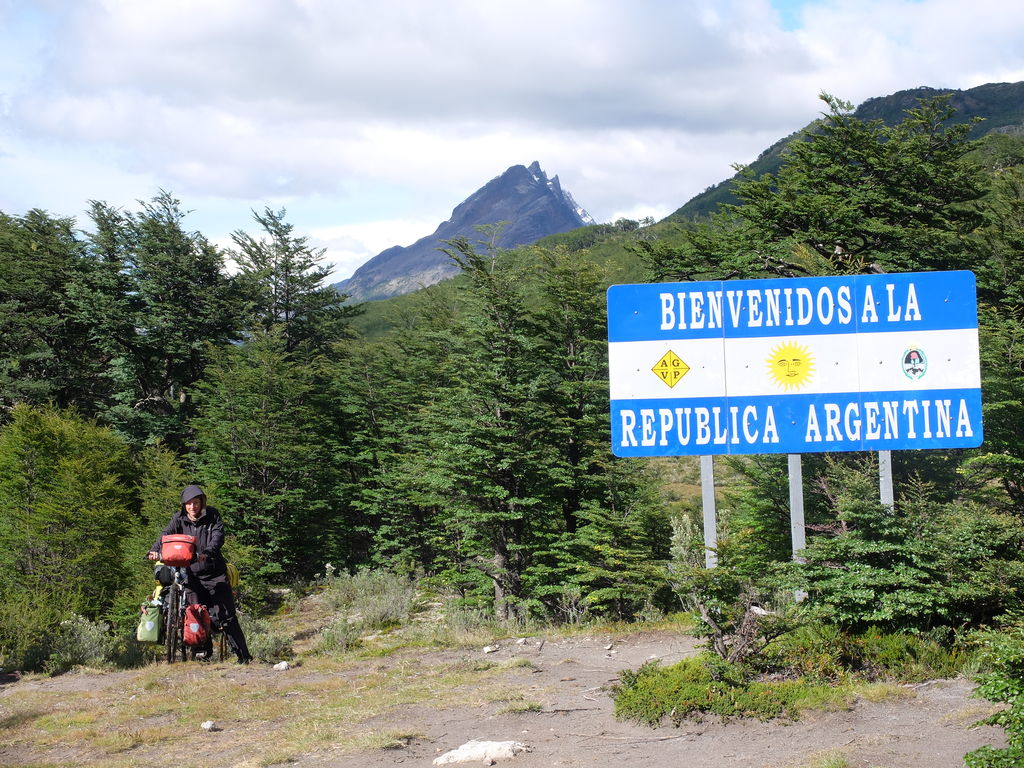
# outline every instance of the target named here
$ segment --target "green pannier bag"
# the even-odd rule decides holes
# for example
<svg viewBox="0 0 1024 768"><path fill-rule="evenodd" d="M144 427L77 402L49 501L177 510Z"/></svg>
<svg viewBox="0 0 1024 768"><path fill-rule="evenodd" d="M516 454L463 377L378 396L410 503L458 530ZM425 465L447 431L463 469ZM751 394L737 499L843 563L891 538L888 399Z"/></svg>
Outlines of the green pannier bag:
<svg viewBox="0 0 1024 768"><path fill-rule="evenodd" d="M163 623L161 614L159 601L151 600L141 605L140 608L142 615L137 630L137 640L140 642L159 643L161 640L162 628Z"/></svg>

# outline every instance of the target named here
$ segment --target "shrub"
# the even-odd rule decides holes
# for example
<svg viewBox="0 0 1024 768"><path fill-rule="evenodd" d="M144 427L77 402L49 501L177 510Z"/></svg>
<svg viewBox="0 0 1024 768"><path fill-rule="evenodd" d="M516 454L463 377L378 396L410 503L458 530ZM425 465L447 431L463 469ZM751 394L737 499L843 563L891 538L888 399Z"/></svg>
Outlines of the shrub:
<svg viewBox="0 0 1024 768"><path fill-rule="evenodd" d="M294 654L290 638L286 635L272 631L268 623L262 620L251 618L244 614L239 615L250 653L257 660L268 662L274 662L285 659L291 658Z"/></svg>
<svg viewBox="0 0 1024 768"><path fill-rule="evenodd" d="M790 632L799 625L800 611L791 596L772 595L767 589L757 587L733 568L722 566L712 569L677 561L674 565L674 588L683 604L699 616L695 635L706 638L706 648L728 662L742 664L760 655L779 638Z"/></svg>
<svg viewBox="0 0 1024 768"><path fill-rule="evenodd" d="M763 658L755 661L758 671L803 678L818 682L841 682L854 678L871 681L888 680L903 682L916 682L956 674L965 664L967 657L960 647L947 648L939 642L926 636L906 632L888 633L874 627L860 633L848 633L832 625L810 624L798 629L778 642Z"/></svg>
<svg viewBox="0 0 1024 768"><path fill-rule="evenodd" d="M811 701L831 694L829 686L814 686L801 681L746 682L743 668L712 657L706 656L686 659L665 668L656 662L648 662L637 671L625 670L613 690L616 717L656 727L667 717L677 727L687 719L699 720L711 713L726 719L733 717L753 717L766 720L782 716L796 717L801 709Z"/></svg>
<svg viewBox="0 0 1024 768"><path fill-rule="evenodd" d="M1005 749L985 746L966 755L965 762L969 768L1013 768L1024 764L1024 624L1019 617L1015 623L1001 631L980 633L975 638L980 650L980 661L989 671L978 676L979 686L975 694L992 701L1009 704L1007 708L982 721L982 724L1002 726L1005 730L1008 745Z"/></svg>
<svg viewBox="0 0 1024 768"><path fill-rule="evenodd" d="M316 650L320 653L328 654L345 652L357 646L360 641L360 628L357 623L350 621L347 614L342 613L335 616L333 620L321 630Z"/></svg>
<svg viewBox="0 0 1024 768"><path fill-rule="evenodd" d="M67 671L77 666L100 666L110 661L113 656L118 641L110 635L108 624L95 622L78 615L74 615L61 623L52 641L49 657L44 665L44 669L52 674Z"/></svg>
<svg viewBox="0 0 1024 768"><path fill-rule="evenodd" d="M407 622L418 606L415 581L386 571L362 571L352 576L344 573L328 577L325 595L326 603L331 610L344 612L347 622L349 616L358 617L360 627L369 630L383 629Z"/></svg>
<svg viewBox="0 0 1024 768"><path fill-rule="evenodd" d="M51 641L58 631L62 620L72 615L68 607L70 600L61 594L51 595L32 595L24 590L4 589L6 585L0 584L0 663L4 668L31 671L40 671L50 654Z"/></svg>

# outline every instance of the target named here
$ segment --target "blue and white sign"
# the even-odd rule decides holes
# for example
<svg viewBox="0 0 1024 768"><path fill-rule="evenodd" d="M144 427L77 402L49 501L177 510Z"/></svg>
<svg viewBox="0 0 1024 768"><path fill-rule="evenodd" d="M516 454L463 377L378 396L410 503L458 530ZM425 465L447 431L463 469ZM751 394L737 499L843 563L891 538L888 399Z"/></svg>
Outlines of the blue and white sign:
<svg viewBox="0 0 1024 768"><path fill-rule="evenodd" d="M617 285L608 289L609 359L613 453L619 456L700 455L976 447L983 440L975 278L971 272L959 271L740 281Z"/></svg>

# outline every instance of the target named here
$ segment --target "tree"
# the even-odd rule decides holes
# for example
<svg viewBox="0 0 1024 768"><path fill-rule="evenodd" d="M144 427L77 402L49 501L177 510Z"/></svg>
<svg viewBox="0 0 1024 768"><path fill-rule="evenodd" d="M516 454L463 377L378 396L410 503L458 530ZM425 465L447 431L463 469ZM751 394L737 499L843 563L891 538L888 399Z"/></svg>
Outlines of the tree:
<svg viewBox="0 0 1024 768"><path fill-rule="evenodd" d="M303 345L314 351L325 349L332 342L349 337L348 323L357 310L344 306L345 297L325 282L331 270L321 265L324 251L310 249L307 237L296 237L292 234L294 227L285 221L285 210L274 211L268 207L262 214L253 212L254 217L268 236L258 240L242 231L237 231L231 236L239 250L233 255L241 271L242 279L249 296L249 312L256 327L268 332L277 325L281 327L286 353L293 353Z"/></svg>
<svg viewBox="0 0 1024 768"><path fill-rule="evenodd" d="M74 221L69 218L53 218L43 211L33 210L19 218L0 214L0 272L4 277L0 290L0 410L9 411L17 403L55 403L61 407L76 403L85 413L95 413L107 395L104 379L104 359L95 331L95 322L81 300L81 295L91 276L90 264L74 231Z"/></svg>
<svg viewBox="0 0 1024 768"><path fill-rule="evenodd" d="M216 496L227 526L245 544L258 547L265 559L259 571L264 577L279 573L308 576L319 565L312 557L330 559L340 553L324 545L339 520L329 503L332 468L322 437L314 395L316 388L313 368L290 359L281 328L259 333L245 343L216 351L197 395L198 413L193 423L197 438L196 467Z"/></svg>
<svg viewBox="0 0 1024 768"><path fill-rule="evenodd" d="M607 384L607 330L603 294L604 278L598 269L579 254L534 249L539 265L539 296L529 317L530 334L536 339L537 419L544 426L537 437L543 470L543 505L560 513L560 525L538 529L534 561L529 570L530 591L557 612L570 592L578 592L588 609L626 619L651 598L658 579L658 561L667 558L668 522L654 513L652 478L640 461L613 458L610 448Z"/></svg>
<svg viewBox="0 0 1024 768"><path fill-rule="evenodd" d="M852 105L827 94L821 94L829 112L789 145L779 174L747 175L737 183L735 193L742 203L728 206L708 225L693 228L682 248L636 244L656 279L678 276L689 280L698 272L723 278L773 275L828 274L965 268L976 258L969 235L980 221L973 204L985 193L979 169L965 158L976 144L966 139L971 124L947 125L953 113L947 96L923 100L892 128L879 121L862 121L852 114Z"/></svg>
<svg viewBox="0 0 1024 768"><path fill-rule="evenodd" d="M19 405L13 410L10 423L0 433L0 490L6 501L6 513L0 517L0 603L5 613L13 607L33 604L33 610L20 617L15 613L4 616L5 631L0 632L0 655L41 645L60 621L75 613L93 619L108 615L118 592L131 583L124 546L140 525L132 506L133 472L126 443L114 433L72 413Z"/></svg>
<svg viewBox="0 0 1024 768"><path fill-rule="evenodd" d="M150 202L142 202L142 212L122 214L96 203L91 210L98 230L91 240L94 251L108 260L111 270L124 270L128 295L121 300L129 311L133 329L118 325L123 340L122 354L113 362L122 386L118 405L110 409L110 419L127 434L139 442L163 440L171 447L182 448L187 442L188 422L194 411L192 393L194 385L202 378L211 350L238 338L241 319L239 295L233 281L225 275L222 255L201 233L185 231L179 201L163 191Z"/></svg>
<svg viewBox="0 0 1024 768"><path fill-rule="evenodd" d="M475 566L491 580L496 616L506 620L525 614L523 577L531 556L531 536L550 513L540 506L538 473L543 465L539 437L542 426L532 405L538 389L533 342L526 329L526 308L517 287L520 278L486 255L477 253L464 237L451 241L445 251L460 267L470 282L461 342L451 353L451 383L440 395L431 422L436 439L433 478L437 491L450 498L449 534Z"/></svg>

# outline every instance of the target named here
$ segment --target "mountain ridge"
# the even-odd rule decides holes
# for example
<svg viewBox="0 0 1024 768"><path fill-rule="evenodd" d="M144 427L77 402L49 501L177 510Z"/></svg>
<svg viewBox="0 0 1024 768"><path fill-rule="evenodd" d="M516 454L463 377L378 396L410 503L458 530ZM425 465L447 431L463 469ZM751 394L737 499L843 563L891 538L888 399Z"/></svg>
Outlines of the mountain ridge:
<svg viewBox="0 0 1024 768"><path fill-rule="evenodd" d="M409 246L394 246L379 253L356 270L352 277L333 285L353 302L373 301L397 296L440 281L457 274L458 268L439 249L445 241L460 237L479 240L481 228L495 227L493 238L495 247L510 248L530 244L546 236L563 232L595 223L589 215L562 186L557 175L549 178L535 160L530 166L514 165L473 193L453 209L452 215L433 232Z"/></svg>

